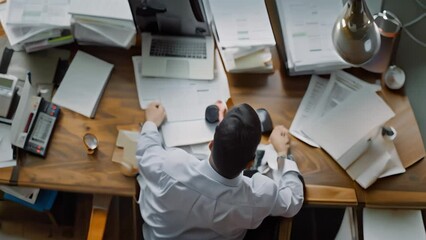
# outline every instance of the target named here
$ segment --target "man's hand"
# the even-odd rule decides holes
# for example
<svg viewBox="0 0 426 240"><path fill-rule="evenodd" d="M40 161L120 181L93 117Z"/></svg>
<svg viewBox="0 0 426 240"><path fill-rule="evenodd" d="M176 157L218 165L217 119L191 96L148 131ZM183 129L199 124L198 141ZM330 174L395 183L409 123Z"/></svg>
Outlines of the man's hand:
<svg viewBox="0 0 426 240"><path fill-rule="evenodd" d="M285 155L287 155L290 147L290 138L289 134L288 129L281 125L279 125L274 128L270 136L269 140L278 154L278 156Z"/></svg>
<svg viewBox="0 0 426 240"><path fill-rule="evenodd" d="M218 117L219 124L222 120L223 120L225 115L227 111L226 104L220 100L217 100L219 101L215 101L217 102L215 103L219 110Z"/></svg>
<svg viewBox="0 0 426 240"><path fill-rule="evenodd" d="M146 121L151 121L155 123L157 127L159 127L165 119L166 115L164 107L158 102L151 102L148 106L145 111L145 117Z"/></svg>

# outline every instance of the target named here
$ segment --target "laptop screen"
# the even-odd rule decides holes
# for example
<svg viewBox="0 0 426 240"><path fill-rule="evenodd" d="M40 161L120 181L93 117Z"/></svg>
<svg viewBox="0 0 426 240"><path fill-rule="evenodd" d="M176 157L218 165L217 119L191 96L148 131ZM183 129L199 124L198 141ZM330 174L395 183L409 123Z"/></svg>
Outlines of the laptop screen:
<svg viewBox="0 0 426 240"><path fill-rule="evenodd" d="M176 35L181 35L192 36L197 35L201 36L210 35L210 31L207 22L202 0L128 0L130 5L134 21L137 29L141 32L150 32L155 34Z"/></svg>

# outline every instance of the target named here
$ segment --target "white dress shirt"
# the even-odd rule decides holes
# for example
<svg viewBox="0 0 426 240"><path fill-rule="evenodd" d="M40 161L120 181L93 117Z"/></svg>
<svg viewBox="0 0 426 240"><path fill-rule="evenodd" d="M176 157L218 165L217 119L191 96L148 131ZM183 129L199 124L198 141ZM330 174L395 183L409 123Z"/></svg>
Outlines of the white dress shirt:
<svg viewBox="0 0 426 240"><path fill-rule="evenodd" d="M224 178L213 169L207 159L201 161L192 155L179 148L165 149L162 144L162 139L154 123L148 121L143 126L139 140L136 154L139 166L140 176L138 180L141 189L139 202L142 216L145 222L143 226L143 232L145 239L243 239L247 229L253 229L259 226L265 217L270 215L275 216L292 217L301 209L303 201L303 185L298 176L298 170L295 162L286 159L284 169L279 180L275 181L261 174L255 174L250 178L240 175L233 179Z"/></svg>

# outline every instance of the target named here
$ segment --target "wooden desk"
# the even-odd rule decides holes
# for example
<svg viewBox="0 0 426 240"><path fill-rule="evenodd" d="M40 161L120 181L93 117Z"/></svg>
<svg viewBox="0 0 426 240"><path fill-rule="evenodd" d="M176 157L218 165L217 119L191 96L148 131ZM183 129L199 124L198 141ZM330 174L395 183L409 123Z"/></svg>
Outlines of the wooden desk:
<svg viewBox="0 0 426 240"><path fill-rule="evenodd" d="M97 196L108 196L115 195L132 197L135 193L134 179L123 176L119 170L119 165L112 162L111 158L119 128L138 129L138 123L144 121L144 115L139 105L134 78L131 56L140 54L140 47L128 50L100 47L81 47L80 49L115 65L94 119L90 119L63 108L52 138L46 159L24 154L20 164L20 171L18 185L75 192L91 193ZM383 203L382 194L387 193L395 195L394 189L412 190L412 202L421 194L417 204L426 202L426 185L409 185L426 181L420 174L426 166L422 161L403 175L381 180L368 191L364 191L357 186L329 155L319 149L310 147L293 137L291 146L306 183L306 204L330 206L356 206L358 201ZM255 108L264 107L270 112L274 123L289 127L296 112L308 84L309 76L301 77L287 77L279 67L274 74L251 74L229 75L229 84L233 103L249 103ZM424 156L423 146L417 142L420 134L408 101L404 96L385 92L385 97L390 99L389 103L400 116L394 125L400 132L397 143L398 150L403 159L416 160ZM93 156L87 155L82 142L83 135L89 132L95 134L100 142L98 152ZM10 168L0 169L0 183L8 184L11 172ZM275 62L279 61L274 51ZM412 138L417 144L411 143ZM394 184L389 187L387 183Z"/></svg>
<svg viewBox="0 0 426 240"><path fill-rule="evenodd" d="M382 92L382 96L396 114L396 117L390 120L387 124L394 127L397 132L397 137L395 140L395 146L403 164L408 169L405 173L380 179L366 190L356 185L359 204L371 207L402 208L412 208L419 209L426 208L426 163L423 159L425 155L425 151L424 146L418 125L407 96L405 96L403 89L396 91L391 91L384 87Z"/></svg>
<svg viewBox="0 0 426 240"><path fill-rule="evenodd" d="M228 74L231 95L234 104L247 103L256 108L265 108L270 112L274 125L281 124L289 128L309 82L310 76L296 77L289 77L284 74L280 64L276 64L278 68L274 74ZM306 183L306 204L335 206L341 205L348 206L357 204L356 193L354 189L354 183L329 155L320 149L311 147L293 137L291 144L292 152L297 161ZM279 63L279 59L274 51L274 62Z"/></svg>

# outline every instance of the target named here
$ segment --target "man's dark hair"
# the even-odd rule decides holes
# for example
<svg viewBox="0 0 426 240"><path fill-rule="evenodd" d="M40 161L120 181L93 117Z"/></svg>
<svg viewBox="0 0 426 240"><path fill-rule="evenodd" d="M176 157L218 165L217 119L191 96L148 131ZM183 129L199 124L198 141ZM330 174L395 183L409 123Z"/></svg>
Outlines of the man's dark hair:
<svg viewBox="0 0 426 240"><path fill-rule="evenodd" d="M212 154L213 161L215 166L221 175L230 179L239 175L249 162L255 158L256 149L261 139L261 127L259 118L255 110L247 104L242 104L234 107L228 112L223 120L217 127L214 136Z"/></svg>

